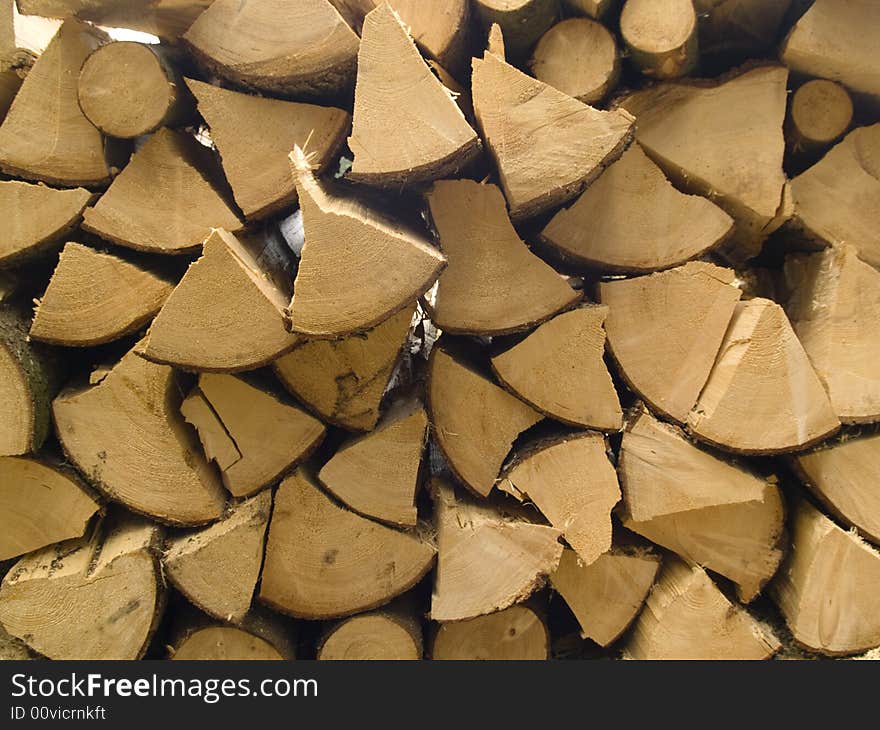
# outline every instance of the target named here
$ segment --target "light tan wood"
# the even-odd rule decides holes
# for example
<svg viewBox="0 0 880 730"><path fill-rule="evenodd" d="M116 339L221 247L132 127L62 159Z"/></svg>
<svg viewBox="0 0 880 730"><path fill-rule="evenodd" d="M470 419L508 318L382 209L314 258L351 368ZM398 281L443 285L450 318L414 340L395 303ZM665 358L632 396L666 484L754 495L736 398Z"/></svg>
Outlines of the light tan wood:
<svg viewBox="0 0 880 730"><path fill-rule="evenodd" d="M413 399L395 404L372 433L355 438L343 444L319 472L318 479L331 493L355 511L369 517L396 525L414 527L418 521L415 499L419 484L420 467L427 439L427 416L421 403Z"/></svg>
<svg viewBox="0 0 880 730"><path fill-rule="evenodd" d="M181 412L186 420L197 429L206 455L218 465L224 485L236 498L251 495L278 479L280 475L309 456L323 438L325 429L321 422L269 391L261 389L241 378L222 374L201 373L198 386L182 403ZM230 444L232 453L222 447Z"/></svg>
<svg viewBox="0 0 880 730"><path fill-rule="evenodd" d="M332 628L319 647L317 654L317 660L370 661L374 660L395 661L419 660L423 657L421 629L411 617L404 619L394 614L381 610L345 619Z"/></svg>
<svg viewBox="0 0 880 730"><path fill-rule="evenodd" d="M651 78L668 79L686 75L694 70L699 60L697 25L697 19L692 0L626 0L620 16L620 32L629 52L629 59L642 74Z"/></svg>
<svg viewBox="0 0 880 730"><path fill-rule="evenodd" d="M68 458L91 483L113 500L160 521L178 525L198 525L220 518L225 505L225 494L216 471L202 457L194 432L187 428L178 410L182 396L173 370L167 366L150 363L130 350L97 385L65 389L53 402L53 414L58 437Z"/></svg>
<svg viewBox="0 0 880 730"><path fill-rule="evenodd" d="M742 609L730 603L702 569L674 558L665 560L657 583L648 597L646 605L636 622L624 649L626 658L642 660L759 660L771 658L780 648L780 642L768 627L758 622Z"/></svg>
<svg viewBox="0 0 880 730"><path fill-rule="evenodd" d="M150 45L128 41L108 43L98 48L85 60L80 71L77 88L80 108L87 118L104 134L119 138L133 138L150 133L162 126L175 126L186 121L191 116L193 109L192 101L171 65L164 61L158 50Z"/></svg>
<svg viewBox="0 0 880 730"><path fill-rule="evenodd" d="M490 493L498 477L502 464L518 435L541 420L543 416L443 349L435 346L430 355L428 382L428 407L435 440L456 477L475 494L485 497Z"/></svg>
<svg viewBox="0 0 880 730"><path fill-rule="evenodd" d="M528 329L577 303L582 295L571 288L565 279L529 250L519 237L508 218L504 196L498 186L467 180L446 180L435 183L427 196L430 214L439 236L441 250L448 259L448 265L441 275L433 301L428 300L428 310L433 322L444 331L459 334L497 335Z"/></svg>
<svg viewBox="0 0 880 730"><path fill-rule="evenodd" d="M864 436L849 438L845 436L838 441L827 444L792 459L792 466L803 481L832 513L845 523L854 527L868 539L875 543L880 543L880 493L876 488L880 474L880 435L870 434Z"/></svg>
<svg viewBox="0 0 880 730"><path fill-rule="evenodd" d="M554 528L530 523L520 518L502 513L497 507L459 494L450 483L440 478L434 478L431 485L438 545L437 569L431 601L431 618L436 621L458 621L496 612L523 601L544 584L548 575L558 566L563 546L557 541L561 533Z"/></svg>
<svg viewBox="0 0 880 730"><path fill-rule="evenodd" d="M553 588L558 592L577 618L583 638L588 638L605 647L613 643L622 635L639 613L661 565L659 556L646 551L614 549L601 555L593 562L586 564L573 549L565 548L557 570L549 576Z"/></svg>
<svg viewBox="0 0 880 730"><path fill-rule="evenodd" d="M421 56L399 17L386 2L369 13L365 19L359 53L352 132L348 142L355 158L347 177L354 181L396 189L452 175L475 158L481 147L479 139L448 91L433 74ZM393 127L395 134L387 134Z"/></svg>
<svg viewBox="0 0 880 730"><path fill-rule="evenodd" d="M295 180L290 173L289 153L296 145L304 149L314 170L320 174L332 163L349 130L351 118L348 112L338 108L291 102L245 94L186 78L186 84L197 99L199 111L209 126L212 140L217 146L226 176L233 190L236 202L248 220L262 218L294 205L297 200Z"/></svg>
<svg viewBox="0 0 880 730"><path fill-rule="evenodd" d="M328 0L301 0L293 13L286 0L251 0L243 4L236 0L216 0L196 20L182 38L198 59L214 73L238 85L276 94L303 96L326 96L349 89L354 81L358 47L358 37Z"/></svg>
<svg viewBox="0 0 880 730"><path fill-rule="evenodd" d="M433 285L446 265L445 257L424 237L386 219L354 198L344 197L316 179L301 155L294 152L293 158L305 234L305 239L288 314L290 329L313 337L336 338L370 329L412 304ZM353 285L348 273L358 271L357 285Z"/></svg>
<svg viewBox="0 0 880 730"><path fill-rule="evenodd" d="M90 52L106 39L104 33L91 26L72 20L64 23L28 74L0 127L0 170L9 175L61 186L100 185L109 179L110 171L105 160L102 136L83 114L77 101L77 75L80 67Z"/></svg>
<svg viewBox="0 0 880 730"><path fill-rule="evenodd" d="M474 12L486 28L497 23L502 30L511 55L519 57L525 55L532 46L554 23L558 14L558 0L475 0L473 5Z"/></svg>
<svg viewBox="0 0 880 730"><path fill-rule="evenodd" d="M239 627L233 626L210 626L196 630L174 647L170 658L174 660L203 661L257 661L284 660L285 658L270 642Z"/></svg>
<svg viewBox="0 0 880 730"><path fill-rule="evenodd" d="M25 641L30 648L51 659L66 660L133 660L142 656L157 625L163 602L162 577L155 554L160 532L154 524L129 515L107 521L89 537L57 544L29 554L14 565L0 586L0 622L10 634Z"/></svg>
<svg viewBox="0 0 880 730"><path fill-rule="evenodd" d="M540 326L522 341L491 359L492 370L502 384L537 410L555 419L574 426L592 428L602 431L616 431L622 426L622 412L618 396L603 357L606 337L603 325L609 310L603 305L587 305L562 314Z"/></svg>
<svg viewBox="0 0 880 730"><path fill-rule="evenodd" d="M783 556L784 538L784 505L775 479L764 479L736 464L727 462L695 446L675 427L658 421L646 411L640 411L629 423L622 442L619 459L620 480L624 495L623 524L629 529L697 564L721 574L735 583L741 600L747 603L756 597L776 571Z"/></svg>
<svg viewBox="0 0 880 730"><path fill-rule="evenodd" d="M273 368L279 379L289 391L327 422L355 431L370 431L374 429L380 416L380 403L406 341L413 317L414 309L406 308L367 332L338 340L308 340L297 346L289 353L274 361Z"/></svg>
<svg viewBox="0 0 880 730"><path fill-rule="evenodd" d="M795 640L813 651L833 656L859 653L880 645L880 615L876 612L877 593L880 588L880 554L852 532L844 531L805 500L800 500L794 507L791 526L793 548L772 586L772 594Z"/></svg>
<svg viewBox="0 0 880 730"><path fill-rule="evenodd" d="M764 57L776 45L780 28L792 4L791 0L693 0L699 21L699 42L701 57L706 58L739 61L745 56Z"/></svg>
<svg viewBox="0 0 880 730"><path fill-rule="evenodd" d="M54 250L63 236L74 228L81 219L82 213L92 198L92 193L82 188L59 190L42 185L10 180L0 182L0 268L11 265L15 265ZM32 214L39 209L39 215Z"/></svg>
<svg viewBox="0 0 880 730"><path fill-rule="evenodd" d="M95 206L84 211L83 228L117 244L145 252L172 254L186 254L196 252L215 227L236 232L242 225L210 179L218 170L210 152L188 134L162 128L136 154Z"/></svg>
<svg viewBox="0 0 880 730"><path fill-rule="evenodd" d="M575 550L585 564L589 565L611 548L612 532L611 511L620 500L621 494L615 471L606 453L607 445L604 435L589 432L542 441L524 447L515 456L512 465L503 472L498 484L498 489L524 504L533 504L553 526L559 530L568 544Z"/></svg>
<svg viewBox="0 0 880 730"><path fill-rule="evenodd" d="M796 333L829 395L835 413L843 423L860 423L880 420L880 375L877 364L880 359L880 272L858 259L856 248L842 244L817 254L788 257L785 266L786 277L794 285L787 309Z"/></svg>
<svg viewBox="0 0 880 730"><path fill-rule="evenodd" d="M608 337L608 347L628 385L657 411L683 423L705 384L741 292L734 285L734 271L702 262L691 262L675 269L638 278L602 282L599 286L599 300L610 308L605 327Z"/></svg>
<svg viewBox="0 0 880 730"><path fill-rule="evenodd" d="M798 88L793 96L787 120L788 144L794 153L811 152L821 152L825 147L838 141L850 128L853 118L853 102L845 88L839 84L825 79L812 79Z"/></svg>
<svg viewBox="0 0 880 730"><path fill-rule="evenodd" d="M784 151L783 124L787 102L787 70L779 66L759 66L709 84L687 83L664 83L634 93L621 102L623 107L638 118L637 139L647 153L679 189L706 196L726 211L737 223L734 238L725 253L740 262L759 253L763 240L784 221L783 191L785 180L782 165Z"/></svg>
<svg viewBox="0 0 880 730"><path fill-rule="evenodd" d="M260 600L275 610L301 618L322 619L346 616L383 605L414 586L433 566L436 551L434 547L416 534L401 532L359 516L340 507L322 492L310 475L302 468L282 482L276 494L260 588Z"/></svg>
<svg viewBox="0 0 880 730"><path fill-rule="evenodd" d="M820 381L781 307L768 299L756 298L737 305L715 363L699 399L688 417L688 429L699 438L734 452L758 454L768 454L799 450L819 442L836 431L840 425Z"/></svg>
<svg viewBox="0 0 880 730"><path fill-rule="evenodd" d="M794 71L804 74L838 81L856 92L880 96L880 73L873 61L873 54L880 42L880 6L870 0L817 0L798 21L783 43L780 52L781 60Z"/></svg>
<svg viewBox="0 0 880 730"><path fill-rule="evenodd" d="M592 108L521 72L488 52L484 57L473 61L473 102L482 137L499 171L500 181L509 205L511 219L516 221L536 215L565 202L578 194L601 173L604 168L620 156L632 138L634 118L624 110L602 111Z"/></svg>
<svg viewBox="0 0 880 730"><path fill-rule="evenodd" d="M176 535L168 541L162 560L166 577L188 600L207 614L223 621L239 623L245 619L251 607L254 592L262 564L266 531L272 506L272 495L269 489L234 505L220 521L206 528Z"/></svg>
<svg viewBox="0 0 880 730"><path fill-rule="evenodd" d="M541 240L559 251L566 260L611 271L644 272L679 265L718 246L732 232L733 220L724 211L705 198L679 192L638 144L633 144L570 206L559 211L541 232Z"/></svg>
<svg viewBox="0 0 880 730"><path fill-rule="evenodd" d="M486 51L495 55L506 61L506 51L502 29L497 23L493 23L489 29L487 36Z"/></svg>
<svg viewBox="0 0 880 730"><path fill-rule="evenodd" d="M597 19L604 17L611 9L617 5L617 0L562 0L562 5L566 8L575 13Z"/></svg>
<svg viewBox="0 0 880 730"><path fill-rule="evenodd" d="M0 625L0 661L22 661L37 660L41 658L34 652L22 641L12 636Z"/></svg>
<svg viewBox="0 0 880 730"><path fill-rule="evenodd" d="M48 459L24 457L0 457L0 560L7 560L63 540L81 537L95 514L99 512L101 506L75 473Z"/></svg>
<svg viewBox="0 0 880 730"><path fill-rule="evenodd" d="M798 231L822 243L839 244L844 243L854 246L862 259L876 267L880 267L880 233L874 223L880 208L880 123L855 129L829 151L820 161L792 180L791 187L795 202L795 218L792 222Z"/></svg>
<svg viewBox="0 0 880 730"><path fill-rule="evenodd" d="M529 65L536 78L562 92L587 104L597 104L617 85L620 74L619 56L614 36L601 24L588 18L570 18L555 25L543 35L533 51Z"/></svg>
<svg viewBox="0 0 880 730"><path fill-rule="evenodd" d="M545 660L549 658L549 632L542 618L529 606L515 605L505 610L468 620L445 623L440 626L434 639L431 655L432 660L483 661L496 661Z"/></svg>
<svg viewBox="0 0 880 730"><path fill-rule="evenodd" d="M266 364L293 348L302 340L299 336L286 331L283 314L288 295L277 286L248 240L240 239L224 230L216 228L204 244L202 256L191 265L156 317L146 339L143 354L149 359L187 369L226 372L249 370Z"/></svg>
<svg viewBox="0 0 880 730"><path fill-rule="evenodd" d="M31 319L22 311L10 305L4 305L0 310L0 456L12 456L25 454L39 449L51 431L50 420L51 401L57 391L61 378L59 363L55 355L38 343L30 343L27 338Z"/></svg>
<svg viewBox="0 0 880 730"><path fill-rule="evenodd" d="M183 34L197 17L211 4L211 0L121 0L17 0L21 14L58 18L77 17L112 28L127 28L156 35L172 41Z"/></svg>
<svg viewBox="0 0 880 730"><path fill-rule="evenodd" d="M109 342L136 331L149 322L162 306L174 287L174 279L152 262L137 263L74 242L67 242L46 290L38 301L30 331L30 338L55 345L87 347Z"/></svg>

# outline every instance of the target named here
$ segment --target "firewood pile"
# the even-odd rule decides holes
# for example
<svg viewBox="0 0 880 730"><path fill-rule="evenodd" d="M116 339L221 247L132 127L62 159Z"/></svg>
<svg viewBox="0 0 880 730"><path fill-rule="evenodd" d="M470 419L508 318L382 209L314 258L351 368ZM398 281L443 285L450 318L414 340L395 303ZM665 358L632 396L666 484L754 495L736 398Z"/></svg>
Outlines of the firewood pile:
<svg viewBox="0 0 880 730"><path fill-rule="evenodd" d="M872 0L178 0L20 0L3 3L0 36L0 657L65 659L295 659L800 658L870 656L880 637L880 377L880 3ZM36 15L52 30L43 49L21 49L14 31Z"/></svg>

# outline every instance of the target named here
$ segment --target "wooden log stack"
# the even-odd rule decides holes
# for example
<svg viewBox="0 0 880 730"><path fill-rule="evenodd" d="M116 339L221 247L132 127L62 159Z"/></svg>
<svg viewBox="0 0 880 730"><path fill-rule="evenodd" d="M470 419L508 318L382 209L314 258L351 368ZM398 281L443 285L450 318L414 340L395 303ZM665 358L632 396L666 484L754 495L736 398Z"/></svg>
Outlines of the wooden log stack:
<svg viewBox="0 0 880 730"><path fill-rule="evenodd" d="M808 8L779 0L224 0L204 1L18 0L18 12L58 18L58 30L31 65L16 55L11 11L0 21L0 657L76 659L541 659L576 656L647 659L851 656L880 647L880 277L880 87L880 5L872 0L817 0ZM119 42L117 28L155 34Z"/></svg>

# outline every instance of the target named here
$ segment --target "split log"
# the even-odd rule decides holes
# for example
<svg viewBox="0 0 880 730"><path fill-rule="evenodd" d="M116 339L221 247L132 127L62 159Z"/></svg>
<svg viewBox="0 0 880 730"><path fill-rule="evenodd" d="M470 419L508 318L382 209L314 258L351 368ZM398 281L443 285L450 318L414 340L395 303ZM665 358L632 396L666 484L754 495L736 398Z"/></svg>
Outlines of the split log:
<svg viewBox="0 0 880 730"><path fill-rule="evenodd" d="M623 107L638 118L637 141L679 189L706 196L733 217L737 224L732 246L726 249L727 255L739 262L759 254L764 239L785 220L784 189L785 177L782 167L784 151L783 125L787 103L787 70L778 66L759 66L730 77L723 77L712 83L664 83L634 93L621 102Z"/></svg>
<svg viewBox="0 0 880 730"><path fill-rule="evenodd" d="M691 262L675 269L638 278L601 282L598 289L600 301L609 307L605 327L608 337L608 348L618 364L622 377L654 410L679 422L685 422L708 377L741 293L734 285L734 271L702 262Z"/></svg>
<svg viewBox="0 0 880 730"><path fill-rule="evenodd" d="M535 409L559 421L577 427L592 428L602 431L618 431L622 425L622 412L618 396L603 357L606 337L603 324L608 314L608 307L601 305L587 305L560 315L540 326L522 341L491 359L492 370L503 385Z"/></svg>
<svg viewBox="0 0 880 730"><path fill-rule="evenodd" d="M179 617L175 628L177 635L169 649L169 658L173 660L204 661L274 661L295 659L295 633L289 622L283 618L265 611L254 610L246 615L240 624L233 626L208 622L198 615Z"/></svg>
<svg viewBox="0 0 880 730"><path fill-rule="evenodd" d="M275 506L270 524L259 599L275 610L300 618L325 619L349 615L380 606L408 590L424 577L434 564L436 549L418 535L401 532L359 516L339 506L323 493L309 474L302 468L282 482L275 496Z"/></svg>
<svg viewBox="0 0 880 730"><path fill-rule="evenodd" d="M287 96L328 96L343 92L351 88L356 73L358 37L328 0L301 0L293 13L287 3L276 0L251 0L243 4L237 0L215 0L196 20L184 35L183 40L201 63L213 73L239 86Z"/></svg>
<svg viewBox="0 0 880 730"><path fill-rule="evenodd" d="M792 4L790 0L693 0L699 23L699 47L701 56L705 59L726 64L738 62L749 56L762 56L775 46L780 29Z"/></svg>
<svg viewBox="0 0 880 730"><path fill-rule="evenodd" d="M78 224L85 208L92 198L92 193L82 188L59 190L40 185L11 180L0 182L0 249L0 267L15 265L54 250L61 238ZM40 215L33 215L38 210Z"/></svg>
<svg viewBox="0 0 880 730"><path fill-rule="evenodd" d="M332 626L322 640L317 652L317 660L337 660L360 661L368 660L401 661L422 659L423 652L421 624L405 607L392 605L379 610L345 619Z"/></svg>
<svg viewBox="0 0 880 730"><path fill-rule="evenodd" d="M629 144L634 130L634 118L624 110L599 111L521 72L489 52L484 57L473 61L473 98L476 116L485 142L499 171L501 184L507 198L511 217L515 222L533 216L557 206L576 196L612 162L618 158Z"/></svg>
<svg viewBox="0 0 880 730"><path fill-rule="evenodd" d="M829 395L835 414L843 423L862 423L880 420L880 374L877 364L880 359L880 272L860 260L853 246L841 245L816 254L787 257L785 265L785 274L791 285L793 294L786 307L796 333Z"/></svg>
<svg viewBox="0 0 880 730"><path fill-rule="evenodd" d="M733 221L724 211L703 197L683 194L674 187L638 144L634 144L569 207L559 211L541 233L542 241L558 250L567 261L611 271L645 272L679 265L718 246L732 231Z"/></svg>
<svg viewBox="0 0 880 730"><path fill-rule="evenodd" d="M213 231L204 243L202 256L191 265L156 317L145 341L142 354L151 360L190 370L229 372L254 369L270 362L297 345L302 339L286 330L283 314L288 295L274 283L271 273L263 266L253 241L237 238L223 229Z"/></svg>
<svg viewBox="0 0 880 730"><path fill-rule="evenodd" d="M584 563L589 565L611 548L611 510L620 501L621 495L616 473L606 453L607 446L604 435L588 432L558 438L543 440L524 447L515 455L512 463L502 474L497 486L500 491L513 497L521 503L532 503L562 535Z"/></svg>
<svg viewBox="0 0 880 730"><path fill-rule="evenodd" d="M880 614L876 611L877 595L880 590L880 554L852 532L844 531L803 499L794 507L792 524L792 549L772 587L772 594L797 642L814 651L833 656L859 653L880 645Z"/></svg>
<svg viewBox="0 0 880 730"><path fill-rule="evenodd" d="M833 514L843 522L855 528L868 539L875 543L880 543L880 494L876 487L880 478L880 436L876 433L862 437L842 438L836 442L824 445L813 451L792 458L792 465L796 473L829 510Z"/></svg>
<svg viewBox="0 0 880 730"><path fill-rule="evenodd" d="M756 660L770 659L780 648L780 643L770 629L753 618L744 610L731 603L713 583L705 571L674 558L665 561L657 583L648 597L646 605L636 622L624 650L624 657L640 660Z"/></svg>
<svg viewBox="0 0 880 730"><path fill-rule="evenodd" d="M740 601L749 602L757 596L776 571L783 556L784 534L784 503L774 479L763 479L738 465L725 461L691 444L676 427L662 423L643 410L631 420L624 435L619 456L619 468L625 508L622 520L625 527L678 554L685 559L721 574L736 583Z"/></svg>
<svg viewBox="0 0 880 730"><path fill-rule="evenodd" d="M2 525L0 532L0 560L7 560L61 541L83 536L91 519L102 508L73 470L67 469L49 459L24 457L0 457L0 521Z"/></svg>
<svg viewBox="0 0 880 730"><path fill-rule="evenodd" d="M556 21L558 14L558 0L474 0L474 11L487 29L497 23L502 30L510 54L517 57L525 55L534 44Z"/></svg>
<svg viewBox="0 0 880 730"><path fill-rule="evenodd" d="M737 305L715 363L697 402L687 419L690 432L700 439L734 452L756 454L772 454L803 449L823 440L839 429L840 425L824 389L782 308L768 299L756 298Z"/></svg>
<svg viewBox="0 0 880 730"><path fill-rule="evenodd" d="M174 281L161 267L149 262L141 264L73 242L67 242L47 288L37 304L30 330L30 338L55 345L87 347L110 342L140 329L154 317L174 288Z"/></svg>
<svg viewBox="0 0 880 730"><path fill-rule="evenodd" d="M489 661L545 660L549 658L550 641L548 629L542 618L530 606L516 605L502 611L464 621L445 623L440 626L434 638L431 654L432 660Z"/></svg>
<svg viewBox="0 0 880 730"><path fill-rule="evenodd" d="M148 44L124 41L105 44L90 54L83 64L78 79L78 101L83 113L103 134L118 138L133 138L153 132L162 126L178 126L188 121L194 114L193 103L179 75L158 49Z"/></svg>
<svg viewBox="0 0 880 730"><path fill-rule="evenodd" d="M352 133L348 143L355 157L348 176L353 181L384 187L400 188L448 176L464 167L479 154L481 147L479 139L448 91L431 72L419 53L401 20L387 3L383 3L366 16L359 53ZM389 137L388 130L394 128L395 134Z"/></svg>
<svg viewBox="0 0 880 730"><path fill-rule="evenodd" d="M365 333L338 340L309 340L298 345L289 353L274 361L273 368L278 378L290 392L327 422L353 431L372 431L379 420L382 397L401 355L413 318L414 310L408 307Z"/></svg>
<svg viewBox="0 0 880 730"><path fill-rule="evenodd" d="M0 170L9 175L61 186L95 186L107 183L110 172L104 156L104 146L101 134L82 113L77 100L77 76L84 59L106 38L105 34L92 26L71 20L64 23L26 77L0 129Z"/></svg>
<svg viewBox="0 0 880 730"><path fill-rule="evenodd" d="M215 227L235 231L241 228L240 222L211 180L219 180L219 168L210 151L188 134L162 128L135 154L94 207L85 210L83 229L117 244L145 252L169 254L188 254L196 252Z"/></svg>
<svg viewBox="0 0 880 730"><path fill-rule="evenodd" d="M248 220L266 217L295 204L297 200L295 181L290 174L289 152L296 146L303 148L314 171L320 175L333 162L350 126L351 116L342 109L264 98L236 92L187 78L185 82L197 99L199 111L210 128L211 137L221 155L223 168L234 194L236 202ZM242 129L248 129L248 135L242 136Z"/></svg>
<svg viewBox="0 0 880 730"><path fill-rule="evenodd" d="M11 568L0 586L0 622L10 634L25 641L30 648L51 659L68 660L134 660L142 656L156 627L164 602L162 576L155 556L160 533L155 524L127 515L119 515L116 519L106 520L90 537L56 544L27 555Z"/></svg>
<svg viewBox="0 0 880 730"><path fill-rule="evenodd" d="M446 264L445 257L433 247L426 238L384 218L378 213L352 198L344 197L316 179L301 154L293 154L305 239L288 314L291 330L319 338L336 338L368 330L411 305L435 283ZM356 287L343 275L347 271L358 271L358 283Z"/></svg>
<svg viewBox="0 0 880 730"><path fill-rule="evenodd" d="M241 378L229 375L201 373L197 386L182 403L181 412L187 422L196 428L207 457L218 465L225 488L235 497L248 496L275 482L280 476L307 458L321 442L326 430L321 422L270 391L262 389Z"/></svg>
<svg viewBox="0 0 880 730"><path fill-rule="evenodd" d="M12 636L0 625L0 661L19 661L40 660L39 655L34 652L22 641Z"/></svg>
<svg viewBox="0 0 880 730"><path fill-rule="evenodd" d="M499 335L527 329L576 304L582 295L571 288L563 277L531 252L520 239L507 214L504 196L497 186L466 180L437 181L427 195L431 218L439 235L440 247L449 262L440 277L433 302L429 299L427 308L433 322L443 330L455 334Z"/></svg>
<svg viewBox="0 0 880 730"><path fill-rule="evenodd" d="M627 0L620 15L620 33L629 52L630 61L645 76L661 79L669 79L690 74L699 63L697 19L692 0Z"/></svg>
<svg viewBox="0 0 880 730"><path fill-rule="evenodd" d="M621 548L614 548L587 565L574 550L565 548L557 570L549 577L553 588L558 592L577 618L583 638L592 640L604 648L611 645L623 634L640 612L661 565L660 557L646 550L632 550Z"/></svg>
<svg viewBox="0 0 880 730"><path fill-rule="evenodd" d="M845 88L837 83L823 79L813 79L799 87L793 95L786 126L788 135L787 144L794 154L820 154L829 146L839 141L850 128L853 118L853 102Z"/></svg>
<svg viewBox="0 0 880 730"><path fill-rule="evenodd" d="M39 450L50 431L50 407L61 381L58 359L49 350L38 344L30 343L28 339L30 320L24 313L8 305L4 305L0 310L0 456L16 456Z"/></svg>
<svg viewBox="0 0 880 730"><path fill-rule="evenodd" d="M319 481L335 496L356 512L375 519L395 525L412 527L417 524L416 495L419 485L420 468L427 438L427 417L421 402L406 399L394 405L374 432L353 439L342 445L318 474Z"/></svg>
<svg viewBox="0 0 880 730"><path fill-rule="evenodd" d="M617 5L617 0L562 0L562 5L572 12L580 15L584 15L597 20L603 18L613 8Z"/></svg>
<svg viewBox="0 0 880 730"><path fill-rule="evenodd" d="M877 216L880 212L880 124L854 129L817 163L792 180L791 188L795 201L795 217L791 224L797 231L822 243L838 244L845 243L854 246L862 259L876 267L880 267L880 232L875 224Z"/></svg>
<svg viewBox="0 0 880 730"><path fill-rule="evenodd" d="M5 118L28 72L34 61L29 55L21 54L11 60L7 58L0 59L0 123Z"/></svg>
<svg viewBox="0 0 880 730"><path fill-rule="evenodd" d="M204 529L180 534L169 539L162 559L165 576L191 603L212 617L228 622L239 623L244 621L250 610L263 559L265 536L272 506L272 495L269 489L234 505L220 521Z"/></svg>
<svg viewBox="0 0 880 730"><path fill-rule="evenodd" d="M541 587L558 565L562 551L559 531L551 527L531 523L501 511L493 505L460 495L451 484L440 478L434 478L431 487L434 502L438 549L437 569L431 601L431 618L436 621L459 621L497 612L524 600Z"/></svg>
<svg viewBox="0 0 880 730"><path fill-rule="evenodd" d="M518 435L541 420L543 416L440 347L436 345L430 355L428 381L428 408L434 436L452 471L461 482L477 495L484 497L491 492L503 463Z"/></svg>
<svg viewBox="0 0 880 730"><path fill-rule="evenodd" d="M880 96L880 75L873 60L876 49L880 43L880 6L870 0L816 0L798 21L783 43L780 52L781 60L795 72L840 82L855 92Z"/></svg>
<svg viewBox="0 0 880 730"><path fill-rule="evenodd" d="M537 79L586 104L597 104L617 85L620 74L619 56L614 36L601 24L587 18L571 18L558 23L543 35L534 50L529 65Z"/></svg>
<svg viewBox="0 0 880 730"><path fill-rule="evenodd" d="M126 0L122 2L118 0L16 0L20 13L53 18L77 17L111 28L126 28L152 34L173 41L185 32L196 18L211 4L211 0Z"/></svg>
<svg viewBox="0 0 880 730"><path fill-rule="evenodd" d="M195 435L188 429L179 413L181 396L174 372L170 367L151 363L129 351L97 385L66 389L53 402L53 413L58 437L67 456L90 483L113 500L123 503L130 509L166 523L186 526L206 523L221 517L225 504L225 494L217 474L201 455Z"/></svg>

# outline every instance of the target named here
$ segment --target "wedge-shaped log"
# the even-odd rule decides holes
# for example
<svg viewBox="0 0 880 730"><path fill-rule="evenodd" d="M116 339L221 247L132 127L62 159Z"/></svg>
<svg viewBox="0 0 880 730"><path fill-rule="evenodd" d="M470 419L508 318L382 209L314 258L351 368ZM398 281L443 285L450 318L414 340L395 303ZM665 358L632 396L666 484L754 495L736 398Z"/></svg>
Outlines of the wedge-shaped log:
<svg viewBox="0 0 880 730"><path fill-rule="evenodd" d="M471 660L488 661L545 660L549 658L550 641L547 627L543 619L530 607L523 605L515 605L505 610L468 620L445 623L439 627L434 638L431 654L432 660Z"/></svg>
<svg viewBox="0 0 880 730"><path fill-rule="evenodd" d="M215 520L221 516L225 505L225 494L216 471L203 459L194 433L187 428L179 411L181 396L174 372L170 367L149 362L130 351L95 385L64 390L53 402L53 414L59 439L68 458L91 483L111 499L160 521L178 525L197 525Z"/></svg>
<svg viewBox="0 0 880 730"><path fill-rule="evenodd" d="M432 321L444 331L459 334L498 335L530 328L578 302L582 295L570 287L564 278L531 252L518 236L507 215L504 197L497 186L466 180L437 181L427 196L431 216L439 236L441 248L449 263L440 277L435 298L428 306Z"/></svg>
<svg viewBox="0 0 880 730"><path fill-rule="evenodd" d="M691 262L675 269L642 277L599 283L599 299L609 308L605 326L608 337L608 348L619 366L622 377L653 409L683 423L704 386L741 293L734 285L734 271L702 262Z"/></svg>
<svg viewBox="0 0 880 730"><path fill-rule="evenodd" d="M34 650L51 659L68 660L132 660L142 657L156 627L164 604L162 576L156 555L160 533L159 528L145 520L120 513L102 524L90 537L56 544L27 555L14 565L0 585L0 622L10 634L23 640Z"/></svg>
<svg viewBox="0 0 880 730"><path fill-rule="evenodd" d="M201 373L197 386L182 403L181 411L185 419L196 428L207 457L215 462L220 470L224 486L236 497L248 496L271 484L293 466L307 458L323 439L325 431L323 424L312 416L276 394L238 377L222 374Z"/></svg>
<svg viewBox="0 0 880 730"><path fill-rule="evenodd" d="M209 615L224 621L238 623L244 621L250 610L263 559L265 536L272 505L272 491L266 490L257 495L232 506L223 519L204 529L176 535L168 541L163 557L164 572L169 581L193 604Z"/></svg>
<svg viewBox="0 0 880 730"><path fill-rule="evenodd" d="M551 527L534 524L515 516L505 514L494 504L475 501L458 493L450 483L440 478L434 478L431 488L434 501L438 548L438 562L431 604L431 618L437 621L459 621L497 612L526 599L544 584L548 576L558 565L562 551L559 531Z"/></svg>
<svg viewBox="0 0 880 730"><path fill-rule="evenodd" d="M484 59L474 59L472 84L474 108L482 136L499 170L500 181L509 205L511 218L516 221L536 215L559 205L576 196L625 150L633 136L634 118L626 111L599 111L523 73L491 53L486 53Z"/></svg>
<svg viewBox="0 0 880 730"><path fill-rule="evenodd" d="M436 553L435 548L416 534L401 532L357 515L339 506L323 493L309 473L302 468L283 481L276 494L260 588L260 600L275 610L300 618L323 619L346 616L383 605L411 588L432 568Z"/></svg>

